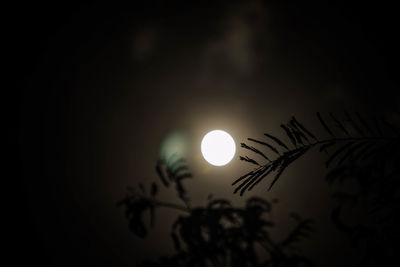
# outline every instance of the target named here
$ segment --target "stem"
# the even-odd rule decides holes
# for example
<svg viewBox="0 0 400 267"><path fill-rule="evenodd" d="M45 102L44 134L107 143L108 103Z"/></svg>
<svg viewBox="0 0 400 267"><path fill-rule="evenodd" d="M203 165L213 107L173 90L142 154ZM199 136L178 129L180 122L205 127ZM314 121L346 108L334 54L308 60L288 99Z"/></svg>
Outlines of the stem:
<svg viewBox="0 0 400 267"><path fill-rule="evenodd" d="M354 141L387 141L400 140L400 138L394 137L345 137L343 138L335 138L319 141L315 141L317 142L307 144L300 147L296 147L294 150L290 150L286 153L296 150L304 148L309 148L327 143L333 142ZM285 157L285 153L281 155L272 161L274 161L281 159L279 158ZM266 166L264 165L261 165L255 169L258 170Z"/></svg>
<svg viewBox="0 0 400 267"><path fill-rule="evenodd" d="M158 206L172 208L178 210L182 210L180 211L188 212L189 214L190 210L190 209L184 206L181 206L176 204L165 202L157 201L153 201L154 204Z"/></svg>

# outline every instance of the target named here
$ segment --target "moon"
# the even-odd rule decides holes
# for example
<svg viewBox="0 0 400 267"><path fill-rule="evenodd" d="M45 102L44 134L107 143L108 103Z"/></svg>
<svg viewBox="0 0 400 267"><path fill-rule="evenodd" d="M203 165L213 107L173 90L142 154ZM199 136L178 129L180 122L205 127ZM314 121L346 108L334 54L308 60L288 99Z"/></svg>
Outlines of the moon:
<svg viewBox="0 0 400 267"><path fill-rule="evenodd" d="M235 154L236 150L236 146L234 141L232 137L227 132L220 130L214 130L207 133L203 138L201 144L201 151L203 156L206 161L212 165L217 166L223 166L227 164L231 161Z"/></svg>

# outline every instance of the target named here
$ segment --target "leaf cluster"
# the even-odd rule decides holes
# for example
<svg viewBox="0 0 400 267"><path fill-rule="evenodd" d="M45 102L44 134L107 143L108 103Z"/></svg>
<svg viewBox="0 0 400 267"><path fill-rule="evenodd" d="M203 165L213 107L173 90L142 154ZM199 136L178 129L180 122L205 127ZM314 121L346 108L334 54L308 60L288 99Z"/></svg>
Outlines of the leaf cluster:
<svg viewBox="0 0 400 267"><path fill-rule="evenodd" d="M317 113L318 122L327 136L322 139L319 138L293 116L288 123L279 125L285 134L287 141L265 132L266 140L260 140L248 137L248 141L252 144L241 143L241 147L262 158L264 162L260 163L254 158L246 156L240 156L240 160L256 165L254 169L241 176L231 184L235 186L234 193L240 192L241 197L247 191L251 191L253 187L257 185L267 177L272 176L272 180L268 188L269 191L286 169L286 168L312 148L318 148L320 152L324 152L329 155L325 163L326 167L330 167L334 164L340 166L348 161L355 162L366 160L373 155L379 152L382 146L390 147L399 142L400 136L400 131L392 124L383 118L375 119L371 122L368 122L358 113L352 116L345 111L343 118L338 119L330 112L328 119L324 118L320 113ZM262 147L265 151L262 150L258 147Z"/></svg>
<svg viewBox="0 0 400 267"><path fill-rule="evenodd" d="M333 187L338 187L332 195L336 202L336 207L332 210L331 217L333 222L339 230L345 233L355 246L361 248L362 254L359 262L359 266L382 266L389 265L398 258L394 252L400 248L399 238L400 234L399 226L400 222L400 218L398 215L400 211L400 145L395 143L391 146L382 146L366 160L362 162L353 162L337 167L330 171L326 177L327 182ZM347 186L350 182L353 186Z"/></svg>
<svg viewBox="0 0 400 267"><path fill-rule="evenodd" d="M154 209L163 207L172 208L181 211L181 215L177 217L172 226L170 235L176 251L173 255L161 257L157 260L151 260L144 262L142 266L294 266L311 265L310 261L300 253L298 242L302 239L310 236L313 230L313 221L304 219L299 216L291 216L295 221L296 225L287 234L282 240L273 240L270 234L275 225L271 215L272 209L277 200L270 202L262 198L254 197L247 200L244 207L235 207L227 199L215 199L210 194L205 206L192 207L186 191L182 185L177 185L183 180L178 177L190 177L184 159L176 159L168 161L158 161L156 171L162 184L166 187L173 185L178 197L185 205L180 205L158 200L158 187L156 183L152 183L148 191L143 184L139 184L139 191L128 187L128 195L117 204L124 207L131 231L141 238L146 236L147 230L143 219L145 212L150 211L150 226L154 220ZM260 258L259 251L260 247L263 251L263 258Z"/></svg>
<svg viewBox="0 0 400 267"><path fill-rule="evenodd" d="M161 265L180 266L291 266L312 265L309 260L300 254L296 245L299 240L309 236L313 229L311 220L305 220L299 217L295 218L297 224L295 228L291 230L283 240L276 242L270 236L270 231L276 225L269 217L273 204L261 198L254 197L247 200L245 207L233 207L230 202L224 199L211 200L205 207L198 207L190 210L189 214L180 215L173 225L171 235L177 252L174 256L161 259L157 262L147 262L147 266L157 266ZM267 259L262 261L256 253L256 246L261 246Z"/></svg>
<svg viewBox="0 0 400 267"><path fill-rule="evenodd" d="M169 187L171 183L175 185L175 189L179 199L183 201L186 206L178 206L180 205L162 203L157 200L158 191L158 187L157 183L153 182L148 192L143 184L138 184L139 190L128 186L128 188L126 197L121 200L117 203L117 206L125 206L125 215L129 222L129 226L132 232L133 232L138 236L144 238L147 234L147 229L144 222L144 216L147 211L150 215L150 226L154 226L154 220L155 208L161 206L165 205L183 210L187 210L189 203L189 199L187 196L186 191L183 185L183 181L188 178L192 178L192 174L188 171L188 167L184 159L178 158L174 155L167 160L159 160L155 168L160 180L165 187Z"/></svg>

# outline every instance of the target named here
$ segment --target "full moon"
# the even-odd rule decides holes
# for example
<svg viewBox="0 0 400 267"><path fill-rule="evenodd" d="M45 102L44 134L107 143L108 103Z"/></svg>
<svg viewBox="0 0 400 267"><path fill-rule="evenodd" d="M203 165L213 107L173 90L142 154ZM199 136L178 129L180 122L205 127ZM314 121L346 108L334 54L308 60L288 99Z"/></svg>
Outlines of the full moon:
<svg viewBox="0 0 400 267"><path fill-rule="evenodd" d="M202 140L201 145L201 151L203 156L206 161L212 165L217 166L221 166L225 165L231 161L234 155L236 150L236 146L234 141L232 137L226 132L221 130L213 130L205 135Z"/></svg>

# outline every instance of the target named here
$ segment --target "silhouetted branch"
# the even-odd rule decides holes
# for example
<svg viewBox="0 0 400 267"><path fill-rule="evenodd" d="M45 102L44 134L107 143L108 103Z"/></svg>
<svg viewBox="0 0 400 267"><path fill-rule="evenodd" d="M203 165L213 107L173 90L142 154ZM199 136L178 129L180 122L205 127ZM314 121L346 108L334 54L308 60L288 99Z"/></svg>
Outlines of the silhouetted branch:
<svg viewBox="0 0 400 267"><path fill-rule="evenodd" d="M184 206L181 206L176 204L165 202L158 201L154 201L154 205L160 207L165 207L174 209L186 212L190 212L190 209Z"/></svg>
<svg viewBox="0 0 400 267"><path fill-rule="evenodd" d="M198 207L184 206L157 199L158 187L153 181L149 191L144 184L139 184L139 191L128 186L128 195L116 204L124 207L131 231L141 238L146 237L147 229L142 217L146 212L150 212L150 227L154 221L154 213L157 208L169 208L183 212L177 217L171 228L171 237L176 253L171 256L163 257L156 261L146 261L142 266L258 266L299 266L303 264L310 265L310 261L293 251L294 242L304 237L305 225L305 220L299 219L293 231L288 234L291 240L281 241L274 241L269 233L275 225L270 216L273 206L277 201L270 202L262 198L254 197L247 200L244 207L234 207L227 199L214 199L209 196L207 205ZM179 167L184 161L174 165L175 159L168 163L175 166L169 169L162 160L156 166L157 174L169 183L175 183L178 198L182 199L181 188L179 188L179 177L177 173L184 177L187 169ZM256 244L264 248L266 260L259 260ZM242 192L246 189L250 185L243 185ZM260 174L262 173L264 167L261 167Z"/></svg>
<svg viewBox="0 0 400 267"><path fill-rule="evenodd" d="M365 160L371 153L375 153L375 149L371 148L378 144L383 145L387 143L391 144L399 142L399 137L378 135L378 136L373 135L374 132L365 120L357 113L358 122L352 118L350 114L345 112L346 119L355 130L359 136L352 136L340 120L335 117L332 113L328 113L335 125L333 126L346 136L336 136L323 118L319 112L317 115L318 119L323 128L331 137L327 139L319 139L309 130L293 116L289 123L280 125L286 135L293 145L294 149L290 149L279 139L269 134L264 134L269 138L287 151L280 151L275 147L261 140L250 138L248 140L261 145L278 156L274 159L271 159L258 149L242 143L241 146L267 159L267 163L263 164L252 158L240 156L240 159L257 165L258 167L237 179L231 184L234 185L238 184L233 193L239 192L242 196L246 190L249 191L256 185L269 175L274 175L268 190L270 190L280 177L288 166L295 161L312 148L319 147L319 151L324 151L328 153L328 148L335 149L326 161L326 166L329 167L333 161L337 161L337 165L342 165L345 161L350 159L354 161L361 160ZM393 133L398 134L397 128L382 119L381 124L386 125ZM361 124L371 135L368 137L360 126ZM381 133L381 129L377 127L376 132Z"/></svg>

